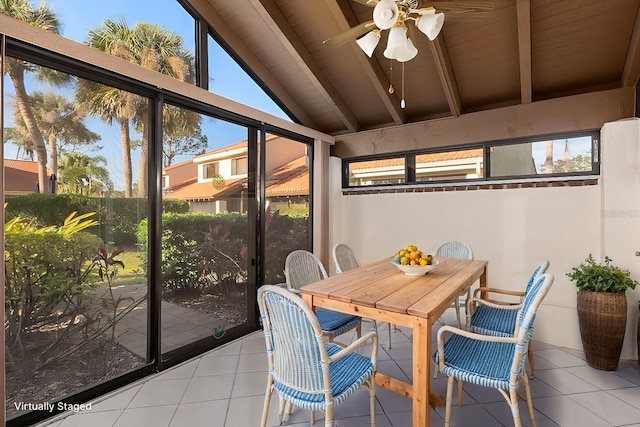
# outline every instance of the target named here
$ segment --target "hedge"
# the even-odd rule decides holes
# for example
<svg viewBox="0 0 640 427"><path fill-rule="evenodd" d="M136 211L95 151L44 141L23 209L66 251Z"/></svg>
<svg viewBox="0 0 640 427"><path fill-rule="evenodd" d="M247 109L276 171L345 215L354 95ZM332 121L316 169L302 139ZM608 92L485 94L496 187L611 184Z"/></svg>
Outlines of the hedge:
<svg viewBox="0 0 640 427"><path fill-rule="evenodd" d="M233 213L210 214L206 213L193 213L185 214L165 213L162 217L162 251L161 266L163 281L163 293L186 289L203 289L222 284L226 285L245 282L247 278L247 218L245 214ZM297 249L306 249L308 245L308 217L293 218L276 212L267 216L265 274L265 283L279 283L284 281L283 271L285 258L290 251ZM147 220L142 220L138 229L138 239L142 263L146 267L147 253Z"/></svg>
<svg viewBox="0 0 640 427"><path fill-rule="evenodd" d="M119 246L132 245L136 243L136 232L139 222L147 217L148 205L148 199L130 198L101 198L70 194L45 194L33 193L28 195L14 196L6 196L5 219L19 216L34 219L37 225L60 225L71 212L75 211L79 214L94 212L99 225L89 230L104 241ZM167 199L163 201L163 212L185 213L189 211L189 205L185 200Z"/></svg>

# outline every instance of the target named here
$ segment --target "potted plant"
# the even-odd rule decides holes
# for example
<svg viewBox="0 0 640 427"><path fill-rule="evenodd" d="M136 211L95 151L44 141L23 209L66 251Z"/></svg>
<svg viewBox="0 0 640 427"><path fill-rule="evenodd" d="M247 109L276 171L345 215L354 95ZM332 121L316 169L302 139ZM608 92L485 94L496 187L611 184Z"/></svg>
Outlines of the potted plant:
<svg viewBox="0 0 640 427"><path fill-rule="evenodd" d="M624 270L611 264L612 259L605 255L602 262L597 262L590 253L586 260L578 266L573 268L567 275L578 287L577 308L580 332L587 363L592 367L603 370L613 370L617 368L625 334L627 317L627 302L625 293L626 289L634 289L638 284L637 280L632 279L628 270Z"/></svg>

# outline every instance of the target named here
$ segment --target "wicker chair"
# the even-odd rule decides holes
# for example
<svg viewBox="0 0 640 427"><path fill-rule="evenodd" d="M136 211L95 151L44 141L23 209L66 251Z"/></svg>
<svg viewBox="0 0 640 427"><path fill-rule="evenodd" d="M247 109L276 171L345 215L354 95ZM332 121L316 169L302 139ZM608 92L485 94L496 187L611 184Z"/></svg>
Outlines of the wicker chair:
<svg viewBox="0 0 640 427"><path fill-rule="evenodd" d="M523 299L537 278L546 272L550 262L545 260L535 268L524 291L515 291L497 288L481 287L475 290L473 297L467 300L466 311L466 329L472 332L497 336L513 336L516 328L516 318ZM532 346L529 340L528 357L531 376L534 377L534 360ZM510 302L503 299L491 299L490 294L495 294L510 297L518 297L518 302Z"/></svg>
<svg viewBox="0 0 640 427"><path fill-rule="evenodd" d="M333 409L361 387L369 389L370 403L371 426L375 426L375 394L374 377L376 370L377 344L377 335L373 330L352 343L346 348L327 341L326 337L322 334L318 320L309 307L295 294L277 286L265 285L258 290L258 302L265 336L269 370L261 426L266 426L270 401L273 391L277 393L280 399L279 422L282 424L285 406L290 409L292 405L311 411L311 424L314 424L314 411L325 411L325 427L333 426ZM355 350L372 341L371 357L360 355Z"/></svg>
<svg viewBox="0 0 640 427"><path fill-rule="evenodd" d="M342 243L334 245L332 252L333 257L336 267L336 272L340 273L360 267L359 261L354 251L350 247ZM388 322L388 347L390 350L392 346L391 339L392 325ZM374 322L377 332L377 323Z"/></svg>
<svg viewBox="0 0 640 427"><path fill-rule="evenodd" d="M448 242L440 245L436 250L435 254L436 256L445 257L467 259L473 260L473 253L471 249L467 244L461 242L457 242ZM471 295L470 287L469 289L459 294L453 302L451 308L454 308L456 312L456 317L459 328L463 328L460 312L460 307L464 305L466 301Z"/></svg>
<svg viewBox="0 0 640 427"><path fill-rule="evenodd" d="M300 287L328 278L326 270L321 261L310 252L303 250L296 250L289 253L285 261L285 268L284 272L286 283L288 290L297 293ZM317 317L323 332L331 342L335 337L355 328L359 338L361 335L361 317L346 314L322 308L318 308L315 313Z"/></svg>
<svg viewBox="0 0 640 427"><path fill-rule="evenodd" d="M517 332L514 336L502 337L479 334L449 326L444 326L439 329L437 336L438 351L435 357L440 372L448 376L445 417L445 427L450 427L453 387L454 379L479 385L498 389L510 406L516 427L521 427L518 403L517 390L519 384L523 385L532 426L536 425L525 366L525 359L529 342L532 336L535 317L537 309L553 283L553 275L543 274L536 279L525 296L517 315ZM450 337L445 341L445 335Z"/></svg>
<svg viewBox="0 0 640 427"><path fill-rule="evenodd" d="M336 265L336 272L340 273L360 267L359 261L354 251L350 247L343 243L339 243L334 246L332 252L334 261Z"/></svg>

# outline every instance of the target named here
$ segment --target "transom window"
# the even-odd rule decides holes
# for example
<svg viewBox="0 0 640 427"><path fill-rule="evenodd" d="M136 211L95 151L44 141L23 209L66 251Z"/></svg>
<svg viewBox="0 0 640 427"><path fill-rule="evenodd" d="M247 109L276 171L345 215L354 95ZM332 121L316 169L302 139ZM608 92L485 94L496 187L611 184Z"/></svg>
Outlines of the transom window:
<svg viewBox="0 0 640 427"><path fill-rule="evenodd" d="M481 181L504 179L522 179L540 177L556 177L576 175L590 175L599 174L599 131L588 131L578 133L532 137L524 139L488 142L459 147L449 147L445 149L427 150L343 159L343 187L352 187L409 184L436 182Z"/></svg>

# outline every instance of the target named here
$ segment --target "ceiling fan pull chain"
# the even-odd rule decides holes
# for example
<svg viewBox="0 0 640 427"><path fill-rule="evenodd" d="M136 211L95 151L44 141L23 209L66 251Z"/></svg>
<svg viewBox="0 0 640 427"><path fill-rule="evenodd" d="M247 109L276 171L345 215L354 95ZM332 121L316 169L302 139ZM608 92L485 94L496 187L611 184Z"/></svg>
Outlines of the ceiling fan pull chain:
<svg viewBox="0 0 640 427"><path fill-rule="evenodd" d="M390 60L390 80L389 78L390 83L388 91L391 95L392 94L395 92L392 81L393 81L393 60Z"/></svg>
<svg viewBox="0 0 640 427"><path fill-rule="evenodd" d="M402 91L401 108L404 109L405 107L405 98L404 100L405 92L405 78L404 80L405 74L405 64L406 63L402 62Z"/></svg>

